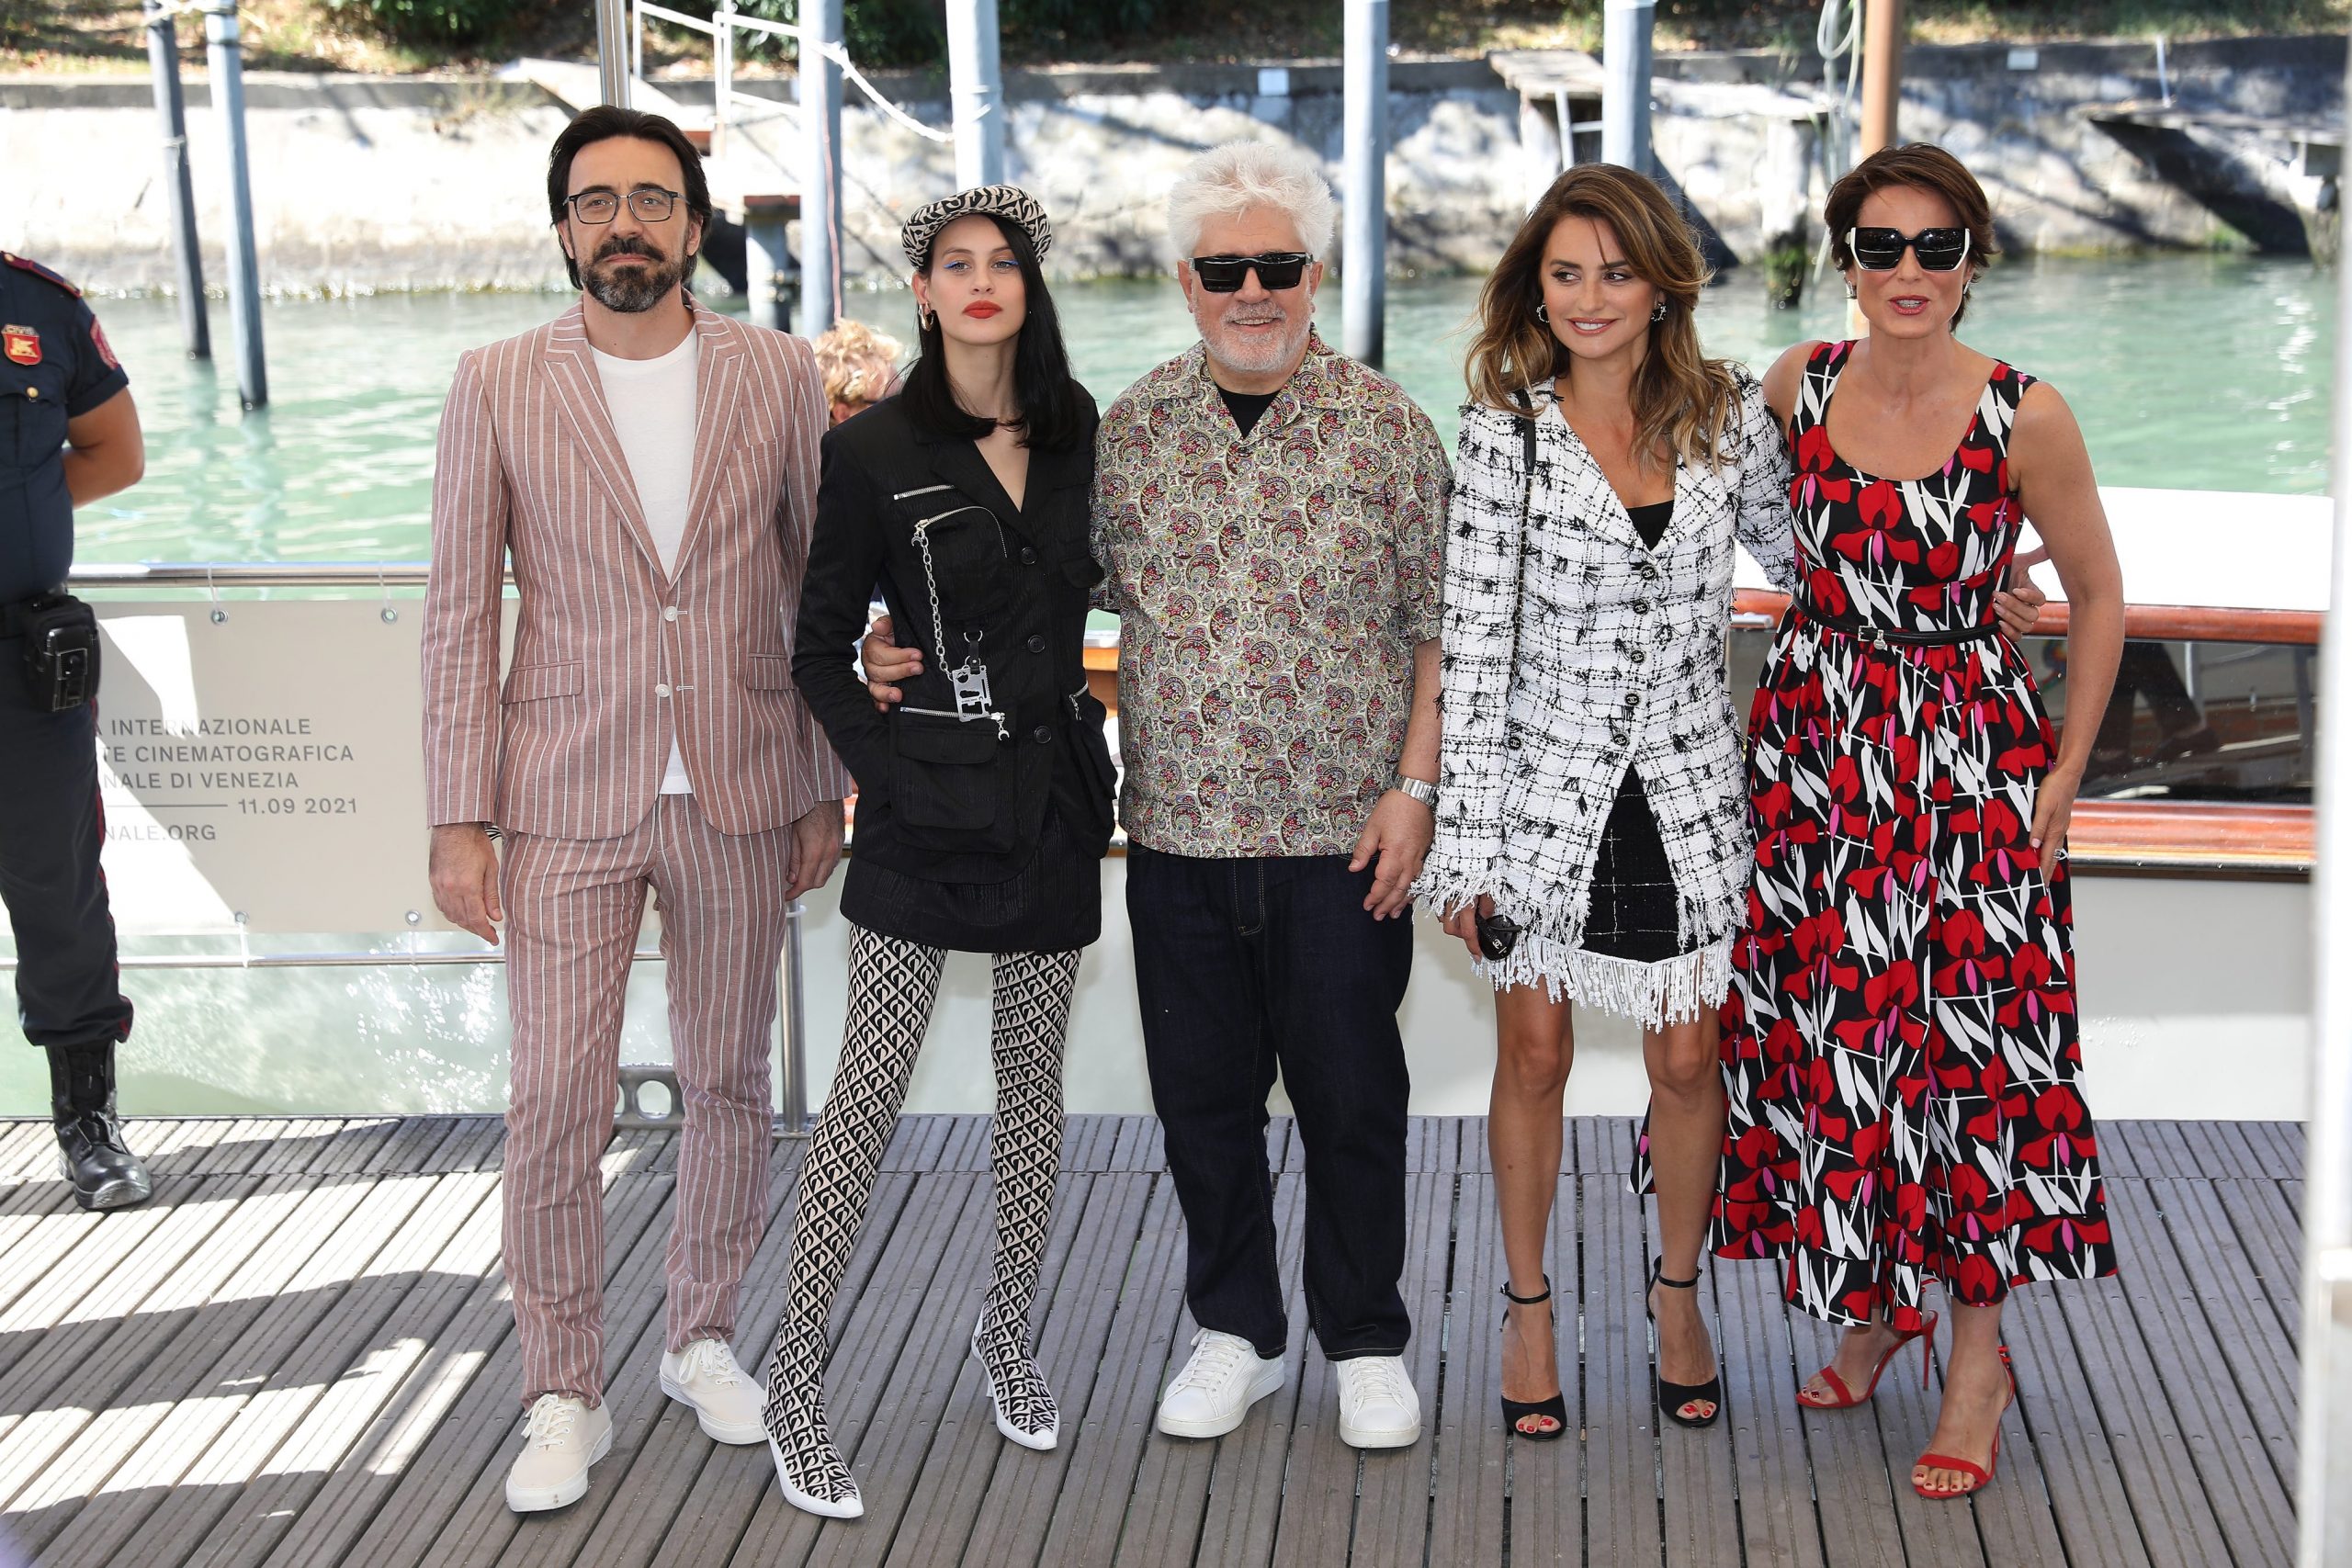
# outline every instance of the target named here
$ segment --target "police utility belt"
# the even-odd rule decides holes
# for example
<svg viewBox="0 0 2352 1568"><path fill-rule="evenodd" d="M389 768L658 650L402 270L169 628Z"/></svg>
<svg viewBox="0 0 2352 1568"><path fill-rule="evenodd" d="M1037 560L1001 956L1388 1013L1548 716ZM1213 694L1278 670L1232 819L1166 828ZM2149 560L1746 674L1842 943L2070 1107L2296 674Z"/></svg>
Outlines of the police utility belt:
<svg viewBox="0 0 2352 1568"><path fill-rule="evenodd" d="M96 618L91 606L59 589L15 604L0 604L0 638L23 637L22 678L35 709L45 712L66 712L96 698L100 682L100 650Z"/></svg>

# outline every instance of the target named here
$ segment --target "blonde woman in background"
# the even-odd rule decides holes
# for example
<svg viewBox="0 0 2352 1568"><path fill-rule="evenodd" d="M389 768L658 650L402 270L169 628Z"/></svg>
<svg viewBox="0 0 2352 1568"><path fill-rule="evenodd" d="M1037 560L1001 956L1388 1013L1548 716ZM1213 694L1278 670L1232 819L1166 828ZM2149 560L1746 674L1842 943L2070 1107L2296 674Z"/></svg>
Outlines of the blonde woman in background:
<svg viewBox="0 0 2352 1568"><path fill-rule="evenodd" d="M830 407L830 423L836 425L897 391L899 383L896 367L903 352L902 344L858 321L841 320L811 344L823 378Z"/></svg>

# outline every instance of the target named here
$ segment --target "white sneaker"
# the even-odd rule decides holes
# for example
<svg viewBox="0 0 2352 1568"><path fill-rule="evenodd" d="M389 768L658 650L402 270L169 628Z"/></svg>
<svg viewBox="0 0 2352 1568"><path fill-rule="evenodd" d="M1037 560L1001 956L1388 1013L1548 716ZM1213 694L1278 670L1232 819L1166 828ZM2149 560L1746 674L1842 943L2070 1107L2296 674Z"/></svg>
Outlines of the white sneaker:
<svg viewBox="0 0 2352 1568"><path fill-rule="evenodd" d="M660 1385L665 1394L695 1410L703 1433L718 1443L751 1446L765 1441L766 1434L761 1419L761 1397L736 1362L728 1345L718 1338L695 1340L683 1351L663 1354L660 1368Z"/></svg>
<svg viewBox="0 0 2352 1568"><path fill-rule="evenodd" d="M1159 1430L1169 1435L1200 1438L1220 1437L1238 1427L1251 1404L1283 1386L1285 1372L1281 1359L1261 1358L1249 1339L1204 1328L1193 1337L1192 1356L1163 1393L1156 1418Z"/></svg>
<svg viewBox="0 0 2352 1568"><path fill-rule="evenodd" d="M514 1461L505 1483L505 1499L510 1509L520 1514L561 1508L580 1499L587 1490L589 1466L606 1456L613 1443L610 1413L601 1404L591 1409L582 1400L555 1393L543 1394L531 1405L526 1421L524 1451Z"/></svg>
<svg viewBox="0 0 2352 1568"><path fill-rule="evenodd" d="M1363 1450L1405 1447L1415 1443L1420 1435L1421 1420L1419 1401L1401 1357L1366 1356L1341 1359L1334 1364L1338 1376L1340 1411L1340 1432L1344 1442Z"/></svg>

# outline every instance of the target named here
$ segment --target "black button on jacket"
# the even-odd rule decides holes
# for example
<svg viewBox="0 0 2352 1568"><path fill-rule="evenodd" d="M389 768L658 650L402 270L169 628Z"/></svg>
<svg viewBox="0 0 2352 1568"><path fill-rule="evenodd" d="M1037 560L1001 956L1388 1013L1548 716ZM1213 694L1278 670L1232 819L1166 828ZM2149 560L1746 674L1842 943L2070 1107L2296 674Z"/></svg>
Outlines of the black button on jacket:
<svg viewBox="0 0 2352 1568"><path fill-rule="evenodd" d="M1049 798L1069 829L1099 854L1110 838L1114 803L1102 705L1087 694L1081 651L1090 592L1102 575L1090 556L1088 522L1093 463L1091 411L1086 440L1066 452L1032 451L1022 507L1015 509L971 440L932 437L915 429L895 400L886 400L831 430L823 437L820 490L792 664L796 683L858 784L854 854L902 874L942 883L993 883L1014 877L1035 856ZM895 641L922 649L922 673L900 686L906 701L887 716L876 710L854 660L877 585L893 621ZM995 719L961 719L940 652L943 635L950 667L976 653L989 672ZM917 529L928 538L944 626L935 630Z"/></svg>

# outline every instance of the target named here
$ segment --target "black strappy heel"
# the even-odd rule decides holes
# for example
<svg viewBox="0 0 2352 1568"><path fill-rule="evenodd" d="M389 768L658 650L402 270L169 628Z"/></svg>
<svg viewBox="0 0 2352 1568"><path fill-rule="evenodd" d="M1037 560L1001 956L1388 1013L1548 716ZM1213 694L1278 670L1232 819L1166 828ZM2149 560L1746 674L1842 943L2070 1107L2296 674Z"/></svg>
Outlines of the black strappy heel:
<svg viewBox="0 0 2352 1568"><path fill-rule="evenodd" d="M1512 1436L1527 1440L1546 1441L1558 1439L1566 1431L1566 1409L1564 1391L1541 1401L1521 1402L1504 1396L1499 1399L1507 1429ZM1546 1275L1543 1293L1530 1297L1520 1297L1511 1292L1507 1281L1500 1289L1509 1303L1524 1306L1550 1302L1553 1293ZM1550 1429L1529 1430L1519 1425L1529 1418L1549 1418L1554 1424ZM1547 1312L1547 1319L1555 1325L1555 1314ZM1509 1320L1508 1307L1502 1324L1507 1326Z"/></svg>
<svg viewBox="0 0 2352 1568"><path fill-rule="evenodd" d="M1677 1424L1691 1429L1710 1427L1719 1418L1724 1405L1721 1371L1702 1385L1682 1385L1665 1381L1655 1361L1653 1372L1657 1402L1661 1412ZM1654 1260L1649 1280L1651 1289L1661 1284L1673 1289L1695 1290L1698 1279L1676 1280L1662 1275L1663 1260ZM1703 1416L1686 1416L1680 1412L1685 1404L1704 1401L1713 1407ZM1655 1324L1655 1313L1650 1309L1645 1290L1645 1313Z"/></svg>

